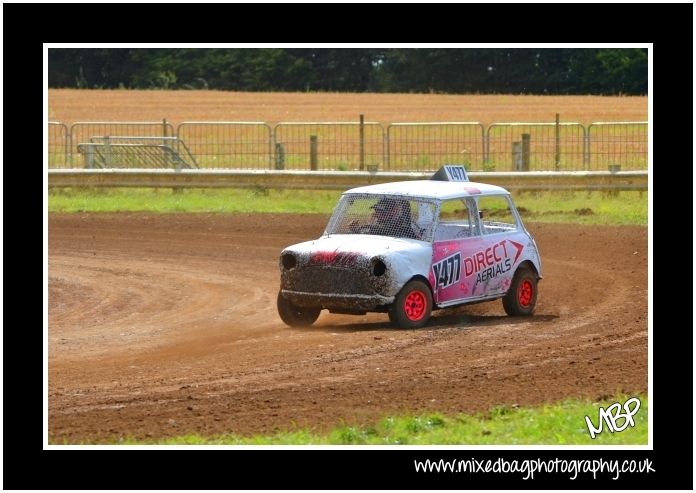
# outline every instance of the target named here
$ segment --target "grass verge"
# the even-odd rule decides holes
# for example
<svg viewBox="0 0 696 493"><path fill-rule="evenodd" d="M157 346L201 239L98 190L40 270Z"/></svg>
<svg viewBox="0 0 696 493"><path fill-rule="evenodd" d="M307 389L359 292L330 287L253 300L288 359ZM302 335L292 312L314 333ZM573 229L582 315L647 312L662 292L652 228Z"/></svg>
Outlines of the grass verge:
<svg viewBox="0 0 696 493"><path fill-rule="evenodd" d="M54 188L49 190L48 199L49 212L144 212L169 213L195 212L232 213L331 213L341 192L337 191L282 190L261 188L249 189L185 189L175 192L170 189L124 188L105 189L97 188ZM521 192L513 193L514 200L524 221L555 222L586 224L624 224L647 225L648 211L647 192L572 192Z"/></svg>
<svg viewBox="0 0 696 493"><path fill-rule="evenodd" d="M448 416L437 413L412 416L386 417L374 426L363 427L353 426L341 426L321 435L306 429L297 429L268 436L239 437L233 434L209 437L189 435L150 441L139 441L132 438L117 442L122 444L215 445L383 445L553 445L633 445L648 444L648 398L644 395L639 395L641 406L633 418L635 424L620 432L610 432L604 424L603 432L591 439L585 420L588 415L597 428L599 407L606 407L617 402L623 404L630 396L620 395L615 398L596 402L573 399L554 404L530 408L496 407L484 414ZM626 422L620 418L616 424L621 426Z"/></svg>
<svg viewBox="0 0 696 493"><path fill-rule="evenodd" d="M176 192L171 189L163 188L59 188L49 190L48 201L49 212L146 212L169 213L195 212L236 213L264 212L269 213L331 213L341 192L293 190L281 190L261 188L245 189L182 189Z"/></svg>

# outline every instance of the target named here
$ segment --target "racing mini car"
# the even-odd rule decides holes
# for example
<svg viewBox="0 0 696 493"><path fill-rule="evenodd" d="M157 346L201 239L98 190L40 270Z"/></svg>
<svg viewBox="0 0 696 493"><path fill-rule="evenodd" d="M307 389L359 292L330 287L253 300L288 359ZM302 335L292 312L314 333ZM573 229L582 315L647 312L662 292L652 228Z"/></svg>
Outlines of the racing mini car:
<svg viewBox="0 0 696 493"><path fill-rule="evenodd" d="M316 321L323 308L332 313L363 315L367 312L387 312L394 327L417 328L426 325L433 310L502 298L503 307L509 316L532 315L537 299L537 285L542 276L540 256L534 238L525 228L508 191L501 187L469 181L464 167L445 165L429 180L395 182L354 188L343 193L321 238L286 247L280 254L281 283L276 304L280 317L288 326L308 326Z"/></svg>

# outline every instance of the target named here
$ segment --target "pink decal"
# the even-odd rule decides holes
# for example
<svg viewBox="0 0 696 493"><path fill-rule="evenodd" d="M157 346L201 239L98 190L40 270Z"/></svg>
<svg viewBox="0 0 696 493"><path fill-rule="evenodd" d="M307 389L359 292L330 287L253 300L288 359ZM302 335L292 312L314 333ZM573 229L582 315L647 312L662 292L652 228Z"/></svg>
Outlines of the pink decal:
<svg viewBox="0 0 696 493"><path fill-rule="evenodd" d="M464 259L465 277L469 277L474 271L474 263L472 258L471 257L467 257Z"/></svg>
<svg viewBox="0 0 696 493"><path fill-rule="evenodd" d="M517 261L517 260L521 254L524 247L522 244L516 242L511 240L506 240L508 241L512 244L514 245L517 250L515 257L513 261L513 266Z"/></svg>
<svg viewBox="0 0 696 493"><path fill-rule="evenodd" d="M322 265L330 264L336 266L352 267L356 262L359 255L355 252L318 251L311 254L310 261L311 264Z"/></svg>
<svg viewBox="0 0 696 493"><path fill-rule="evenodd" d="M486 266L485 257L484 252L478 251L480 252L476 252L475 256L476 262L476 271L478 271L482 268Z"/></svg>
<svg viewBox="0 0 696 493"><path fill-rule="evenodd" d="M509 239L489 238L484 237L438 242L434 243L434 251L429 277L435 292L436 301L440 303L474 297L504 293L509 289L514 271L514 266L519 260L524 248L523 244Z"/></svg>
<svg viewBox="0 0 696 493"><path fill-rule="evenodd" d="M502 259L497 252L498 248L502 246L503 248L504 246L504 241L503 241L501 246L501 243L495 244L492 248L492 252L495 262L500 262Z"/></svg>
<svg viewBox="0 0 696 493"><path fill-rule="evenodd" d="M318 251L312 253L310 261L313 264L330 264L336 258L337 252L333 251Z"/></svg>

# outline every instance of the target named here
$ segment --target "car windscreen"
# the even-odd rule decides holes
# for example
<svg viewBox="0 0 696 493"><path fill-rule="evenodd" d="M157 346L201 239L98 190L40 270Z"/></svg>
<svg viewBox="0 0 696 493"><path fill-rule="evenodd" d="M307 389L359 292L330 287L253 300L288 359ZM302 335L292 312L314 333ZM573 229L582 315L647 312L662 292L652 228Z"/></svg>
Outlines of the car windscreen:
<svg viewBox="0 0 696 493"><path fill-rule="evenodd" d="M326 229L326 234L365 234L386 236L398 238L408 238L431 242L432 238L432 231L435 220L436 206L435 201L404 196L394 195L362 194L345 194L340 199Z"/></svg>

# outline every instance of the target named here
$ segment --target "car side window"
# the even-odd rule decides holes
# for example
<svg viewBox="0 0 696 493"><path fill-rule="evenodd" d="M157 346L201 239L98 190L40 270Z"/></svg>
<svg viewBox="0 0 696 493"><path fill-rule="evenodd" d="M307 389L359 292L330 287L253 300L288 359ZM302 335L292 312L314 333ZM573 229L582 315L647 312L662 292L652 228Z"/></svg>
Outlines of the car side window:
<svg viewBox="0 0 696 493"><path fill-rule="evenodd" d="M439 221L435 234L434 241L441 241L465 238L478 235L478 230L477 223L475 219L475 203L470 199L452 199L441 202Z"/></svg>
<svg viewBox="0 0 696 493"><path fill-rule="evenodd" d="M513 231L518 228L517 220L511 209L509 200L507 196L497 195L483 196L478 198L478 204L479 214L483 234L486 235Z"/></svg>

